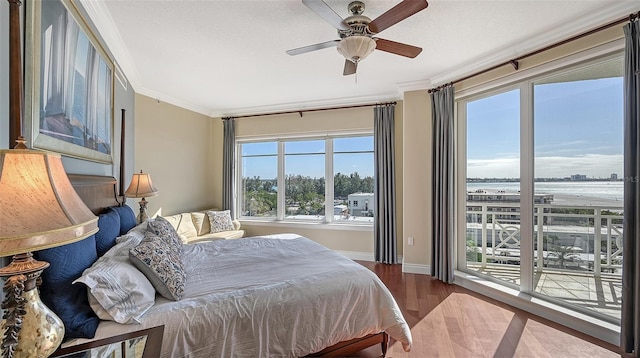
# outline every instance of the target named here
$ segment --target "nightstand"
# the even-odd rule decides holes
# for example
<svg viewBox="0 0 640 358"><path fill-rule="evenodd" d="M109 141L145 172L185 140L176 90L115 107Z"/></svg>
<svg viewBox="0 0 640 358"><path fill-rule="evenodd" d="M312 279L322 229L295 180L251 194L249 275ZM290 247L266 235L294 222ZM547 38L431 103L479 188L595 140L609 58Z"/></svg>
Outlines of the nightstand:
<svg viewBox="0 0 640 358"><path fill-rule="evenodd" d="M147 358L155 358L160 356L161 345L164 330L164 326L159 326L151 328L140 330L76 345L59 349L55 351L51 357L72 357L76 358L85 357L93 357L134 358L138 357Z"/></svg>

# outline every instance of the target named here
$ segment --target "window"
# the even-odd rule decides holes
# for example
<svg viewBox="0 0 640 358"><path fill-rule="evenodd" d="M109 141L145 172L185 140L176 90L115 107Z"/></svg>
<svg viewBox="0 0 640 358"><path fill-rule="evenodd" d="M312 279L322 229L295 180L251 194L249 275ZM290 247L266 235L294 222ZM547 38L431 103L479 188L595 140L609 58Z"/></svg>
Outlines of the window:
<svg viewBox="0 0 640 358"><path fill-rule="evenodd" d="M239 191L237 197L240 217L244 219L266 219L282 221L306 221L332 223L369 224L373 222L374 207L373 148L373 135L360 135L356 136L330 136L321 138L294 138L283 140L247 141L237 140L242 165L238 165Z"/></svg>
<svg viewBox="0 0 640 358"><path fill-rule="evenodd" d="M334 184L334 206L342 206L347 205L347 211L338 216L334 216L335 221L350 221L373 222L374 184L373 165L374 161L373 152L374 141L372 136L337 138L333 140ZM360 199L368 200L371 204L366 208L360 208L358 204Z"/></svg>
<svg viewBox="0 0 640 358"><path fill-rule="evenodd" d="M277 195L278 191L277 178L278 142L261 142L259 143L247 143L241 146L240 152L242 157L241 173L244 175L240 176L241 180L242 199L239 206L241 216L260 217L275 217L277 212Z"/></svg>
<svg viewBox="0 0 640 358"><path fill-rule="evenodd" d="M285 218L290 219L324 220L325 210L325 140L301 140L284 142L285 174L285 203L286 207Z"/></svg>
<svg viewBox="0 0 640 358"><path fill-rule="evenodd" d="M459 232L466 233L458 237L458 269L480 275L527 293L614 323L619 322L623 250L620 239L622 235L624 180L618 179L623 171L623 59L618 53L602 58L580 62L527 78L502 88L459 100L458 110L465 127L463 143L466 147L466 204L466 222ZM479 197L468 194L479 192L494 194Z"/></svg>

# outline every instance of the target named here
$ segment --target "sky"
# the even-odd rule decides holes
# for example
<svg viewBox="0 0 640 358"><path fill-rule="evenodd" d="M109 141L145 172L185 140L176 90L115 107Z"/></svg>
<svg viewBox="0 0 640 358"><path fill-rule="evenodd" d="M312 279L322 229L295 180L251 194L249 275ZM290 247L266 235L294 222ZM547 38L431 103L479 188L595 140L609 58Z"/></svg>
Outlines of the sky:
<svg viewBox="0 0 640 358"><path fill-rule="evenodd" d="M623 177L623 112L622 77L534 85L534 132L535 176L539 178L568 177L575 174L581 174L596 178L609 178L613 172ZM469 103L467 109L467 178L519 178L519 159L520 155L519 90L514 90Z"/></svg>
<svg viewBox="0 0 640 358"><path fill-rule="evenodd" d="M356 172L362 177L373 176L373 136L364 136L363 137L335 138L333 142L334 150L334 173L340 173L348 175ZM325 139L320 140L292 141L285 143L285 174L298 174L315 178L324 177L325 163ZM277 142L268 142L266 143L246 143L242 145L242 155L263 155L258 157L243 158L243 177L251 177L258 176L264 179L273 179L277 177Z"/></svg>

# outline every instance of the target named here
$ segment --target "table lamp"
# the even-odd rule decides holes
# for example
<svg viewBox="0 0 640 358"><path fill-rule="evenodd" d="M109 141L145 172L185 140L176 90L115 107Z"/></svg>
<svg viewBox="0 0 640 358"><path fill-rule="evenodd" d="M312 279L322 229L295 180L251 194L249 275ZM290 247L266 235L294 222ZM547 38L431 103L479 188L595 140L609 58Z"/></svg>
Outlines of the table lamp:
<svg viewBox="0 0 640 358"><path fill-rule="evenodd" d="M158 196L158 190L154 186L151 179L150 174L141 172L143 171L141 169L140 173L134 173L130 184L125 193L126 197L137 198L142 198L139 202L140 210L137 220L138 223L141 223L148 219L146 208L147 202L144 197Z"/></svg>
<svg viewBox="0 0 640 358"><path fill-rule="evenodd" d="M5 297L2 303L4 314L0 329L2 333L1 352L3 358L20 357L47 357L55 351L64 337L64 327L60 319L40 301L36 282L42 272L50 263L34 260L31 251L54 247L82 240L98 231L97 218L82 201L70 183L58 154L28 149L21 134L22 110L22 75L20 55L20 17L19 12L20 0L8 0L10 5L9 34L10 39L9 55L9 85L10 140L17 139L15 149L0 150L0 256L13 256L12 263L0 269L0 276L7 277L4 286Z"/></svg>
<svg viewBox="0 0 640 358"><path fill-rule="evenodd" d="M5 314L1 327L4 334L1 346L3 357L45 357L53 353L62 341L64 334L64 327L60 319L40 301L36 281L49 263L33 260L31 252L79 241L97 232L97 218L85 205L72 187L65 172L59 155L41 151L22 149L0 150L0 256L14 256L10 264L0 269L0 276L7 277L4 287L5 298L2 304Z"/></svg>

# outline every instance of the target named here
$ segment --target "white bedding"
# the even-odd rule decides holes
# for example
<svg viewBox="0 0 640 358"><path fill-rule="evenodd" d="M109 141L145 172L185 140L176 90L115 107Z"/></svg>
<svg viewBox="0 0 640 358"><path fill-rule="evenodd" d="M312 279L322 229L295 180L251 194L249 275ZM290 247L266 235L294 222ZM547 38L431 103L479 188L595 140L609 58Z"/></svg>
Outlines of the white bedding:
<svg viewBox="0 0 640 358"><path fill-rule="evenodd" d="M257 237L233 240L222 240L184 246L183 260L188 274L184 297L177 303L157 296L155 305L140 319L141 324L125 325L110 321L102 321L93 340L160 325L165 325L161 357L297 357L316 352L339 342L383 331L402 343L406 351L411 346L411 333L393 297L376 275L366 268L308 239L294 235L282 235L278 237ZM76 340L74 344L88 341Z"/></svg>

